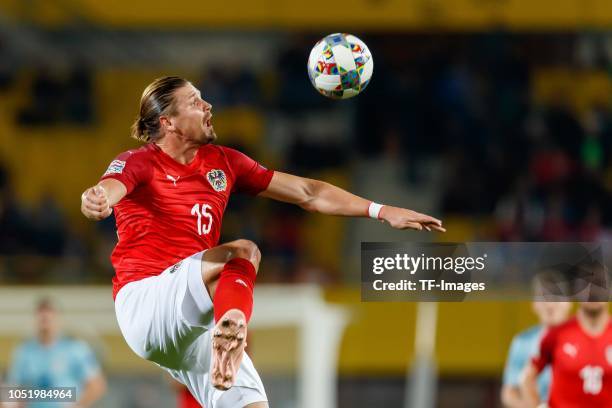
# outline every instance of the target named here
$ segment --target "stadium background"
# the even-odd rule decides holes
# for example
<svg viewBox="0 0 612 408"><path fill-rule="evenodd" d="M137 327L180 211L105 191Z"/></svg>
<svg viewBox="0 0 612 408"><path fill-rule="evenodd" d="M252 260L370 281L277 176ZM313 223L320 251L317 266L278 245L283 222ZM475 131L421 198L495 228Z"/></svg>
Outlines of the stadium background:
<svg viewBox="0 0 612 408"><path fill-rule="evenodd" d="M179 1L171 3L76 0L0 0L0 280L2 293L40 294L54 289L60 298L68 291L101 288L110 294L111 270L108 257L115 240L113 220L96 224L85 221L79 214L79 194L96 180L116 154L138 144L127 136L143 87L156 77L174 73L191 79L213 105L219 142L240 148L269 167L325 180L385 203L407 206L443 218L449 233L441 236L393 231L366 219L352 220L306 214L290 206L235 196L224 219L223 240L244 237L256 241L264 254L259 283L320 286L328 303L350 309L351 319L341 339L338 360L337 407L403 406L408 373L415 362L414 335L417 305L359 303L359 242L364 241L440 240L453 241L486 240L587 241L609 238L612 212L612 117L609 110L612 87L612 3L604 0L407 1L384 0L284 2L280 1ZM502 366L511 337L534 322L528 303L444 303L439 305L435 355L438 377L437 407L498 407ZM339 31L353 32L368 44L375 61L374 77L363 95L348 101L328 101L313 91L304 69L310 47L323 35ZM156 367L136 359L117 333L80 329L67 321L68 331L91 341L110 380L109 394L98 406L167 406L173 395ZM294 328L254 329L251 350L275 407L295 407L299 341ZM0 303L0 370L7 367L12 348L22 339L29 320L13 331L16 310L27 311L32 305L11 303L12 296ZM67 315L80 311L79 302L61 306ZM381 334L382 327L392 327L392 335Z"/></svg>

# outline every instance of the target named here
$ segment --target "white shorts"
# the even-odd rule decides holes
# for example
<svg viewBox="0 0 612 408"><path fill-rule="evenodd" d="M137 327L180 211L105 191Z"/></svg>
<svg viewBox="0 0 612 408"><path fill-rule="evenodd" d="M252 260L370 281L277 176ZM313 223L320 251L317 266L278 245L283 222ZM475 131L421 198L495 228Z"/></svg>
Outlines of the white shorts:
<svg viewBox="0 0 612 408"><path fill-rule="evenodd" d="M229 391L219 391L212 386L209 375L211 361L212 343L209 330L214 327L213 302L201 278L201 260L203 251L187 258L163 271L160 275L128 283L120 289L115 300L115 310L120 329L128 345L139 356L155 363L165 369L176 379L187 386L191 392L205 408L218 408L241 407L256 402L267 401L267 397L261 380L248 355L244 356L234 385Z"/></svg>

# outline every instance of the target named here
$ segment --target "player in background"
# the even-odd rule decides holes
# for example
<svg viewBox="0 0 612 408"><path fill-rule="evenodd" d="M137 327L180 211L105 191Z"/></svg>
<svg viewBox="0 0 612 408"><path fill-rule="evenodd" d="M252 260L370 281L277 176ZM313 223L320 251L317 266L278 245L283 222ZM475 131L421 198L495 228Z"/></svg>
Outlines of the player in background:
<svg viewBox="0 0 612 408"><path fill-rule="evenodd" d="M522 380L522 389L527 401L527 407L546 406L546 402L539 399L537 389L537 375L549 364L552 369L552 384L547 407L553 408L566 408L582 407L597 408L612 407L612 325L607 302L580 302L576 317L560 325L550 328L541 340L538 355L532 359L525 369Z"/></svg>
<svg viewBox="0 0 612 408"><path fill-rule="evenodd" d="M132 136L146 143L143 147L120 154L111 164L98 184L87 189L81 196L81 210L88 219L99 220L108 217L114 209L117 223L118 241L111 257L116 274L113 280L116 313L119 325L128 345L140 356L166 368L172 376L187 386L200 403L208 408L233 407L267 407L267 398L258 374L244 351L247 325L252 311L252 293L261 255L253 241L241 240L219 244L222 217L231 193L242 192L298 205L308 211L332 215L374 218L390 224L393 228L444 231L440 220L407 209L379 205L327 183L267 169L238 151L213 144L216 134L212 125L212 107L189 81L178 77L164 77L156 80L145 89L141 99L139 116L132 128Z"/></svg>
<svg viewBox="0 0 612 408"><path fill-rule="evenodd" d="M516 335L513 339L510 348L504 371L501 399L505 407L512 408L522 408L526 406L526 400L521 392L520 385L520 376L525 367L538 352L540 340L544 332L550 327L558 325L567 320L571 306L571 302L549 302L533 301L532 307L539 320L540 324L534 326ZM537 381L539 399L545 402L548 398L551 377L550 368L546 367L539 375Z"/></svg>
<svg viewBox="0 0 612 408"><path fill-rule="evenodd" d="M7 385L13 386L32 387L38 389L43 389L53 387L77 387L76 403L44 402L36 402L28 403L27 407L33 408L54 407L82 408L89 407L101 398L106 390L106 381L94 354L85 342L66 337L61 335L58 313L56 307L50 300L45 298L38 303L36 310L36 337L23 343L15 350L7 379ZM24 405L6 403L6 407L20 407Z"/></svg>

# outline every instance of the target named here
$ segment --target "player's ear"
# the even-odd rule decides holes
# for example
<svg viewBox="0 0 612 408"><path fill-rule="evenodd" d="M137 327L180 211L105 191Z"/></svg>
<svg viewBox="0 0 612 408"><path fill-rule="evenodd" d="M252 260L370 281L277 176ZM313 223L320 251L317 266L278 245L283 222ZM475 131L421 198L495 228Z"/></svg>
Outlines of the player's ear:
<svg viewBox="0 0 612 408"><path fill-rule="evenodd" d="M172 121L170 117L163 115L159 118L161 130L162 129L163 129L167 131L171 131L175 130L175 128Z"/></svg>

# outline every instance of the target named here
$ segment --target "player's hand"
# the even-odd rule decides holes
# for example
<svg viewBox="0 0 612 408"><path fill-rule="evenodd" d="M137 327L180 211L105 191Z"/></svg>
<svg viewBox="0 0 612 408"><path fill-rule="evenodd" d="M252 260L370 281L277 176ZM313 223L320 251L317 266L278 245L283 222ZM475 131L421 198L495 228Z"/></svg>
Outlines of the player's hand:
<svg viewBox="0 0 612 408"><path fill-rule="evenodd" d="M447 231L442 225L442 221L430 216L407 209L384 205L380 211L379 217L382 221L387 223L394 228L399 229L409 229L445 232Z"/></svg>
<svg viewBox="0 0 612 408"><path fill-rule="evenodd" d="M81 211L88 219L97 220L101 220L106 218L111 215L112 209L109 204L109 201L105 189L101 186L97 185L88 189L81 196L82 203L81 204Z"/></svg>

